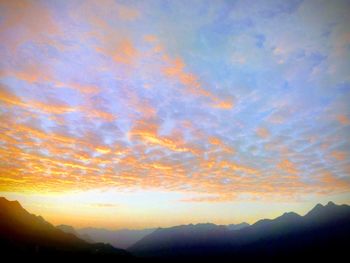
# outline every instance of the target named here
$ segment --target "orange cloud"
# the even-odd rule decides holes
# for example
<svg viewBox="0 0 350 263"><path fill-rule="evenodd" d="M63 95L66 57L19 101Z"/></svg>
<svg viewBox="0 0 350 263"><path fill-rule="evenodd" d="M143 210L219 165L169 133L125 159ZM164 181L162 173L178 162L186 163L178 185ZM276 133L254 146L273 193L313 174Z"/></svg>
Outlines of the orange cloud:
<svg viewBox="0 0 350 263"><path fill-rule="evenodd" d="M0 141L4 144L0 150L0 191L36 192L63 192L75 190L100 189L114 187L118 188L145 189L160 189L164 191L175 191L201 195L181 200L185 202L221 202L234 200L242 194L250 198L259 198L277 195L292 197L301 193L316 192L342 191L346 189L347 184L342 180L328 176L322 179L317 189L300 181L298 170L292 162L286 159L281 162L276 166L292 176L281 176L277 174L267 176L258 169L237 163L228 159L233 150L220 138L212 136L206 136L203 132L197 131L192 123L184 122L182 126L197 132L200 139L209 143L208 158L204 158L204 153L186 142L181 133L176 132L171 136L162 136L158 134L159 128L155 113L150 107L150 112L141 117L142 119L135 123L129 134L134 147L118 145L105 145L94 142L93 134L77 137L67 134L61 134L54 132L48 132L23 124L17 123L17 118L26 112L18 111L15 119L7 116L0 123L0 128L4 131L0 136ZM26 108L26 103L5 89L1 89L0 101L4 101L5 106L11 105ZM182 160L174 159L172 155L186 152L193 153L191 160ZM135 97L134 103L142 108L151 106ZM45 106L34 102L35 107L41 108L47 112L57 112ZM149 146L157 146L160 148L147 152ZM44 155L41 150L47 151Z"/></svg>
<svg viewBox="0 0 350 263"><path fill-rule="evenodd" d="M111 8L106 13L106 8L101 8L101 3L97 0L92 7L88 2L84 2L79 10L75 11L75 15L77 18L86 20L90 24L92 29L91 32L84 34L83 37L89 39L94 39L95 44L94 47L96 51L103 54L118 63L131 66L143 55L138 51L133 42L133 38L127 30L123 27L112 26L109 20L107 19L111 13L121 14L120 18L122 17L127 18L126 13L124 17L123 12L119 9L114 1L106 0L102 1L106 1ZM116 16L112 16L111 20L115 22Z"/></svg>
<svg viewBox="0 0 350 263"><path fill-rule="evenodd" d="M74 112L78 110L79 109L68 106L51 104L46 104L41 102L35 101L24 102L18 98L18 97L2 88L0 91L0 100L4 103L11 105L33 110L38 110L41 112L48 114L62 114L70 112Z"/></svg>
<svg viewBox="0 0 350 263"><path fill-rule="evenodd" d="M34 64L25 64L15 70L11 70L5 69L0 70L0 77L14 77L20 80L22 80L31 84L50 81L52 78L51 73L49 69L43 67L42 65L38 64L32 65Z"/></svg>
<svg viewBox="0 0 350 263"><path fill-rule="evenodd" d="M337 118L338 122L343 125L346 126L346 125L350 125L350 121L348 117L346 115L340 114L342 115L338 115Z"/></svg>
<svg viewBox="0 0 350 263"><path fill-rule="evenodd" d="M228 168L233 171L240 171L249 174L254 174L258 175L259 173L259 171L258 170L247 166L239 165L235 163L227 161L223 161L219 163L219 164L221 168Z"/></svg>
<svg viewBox="0 0 350 263"><path fill-rule="evenodd" d="M262 138L265 139L270 136L270 132L265 128L261 127L262 128L258 128L256 131L257 135Z"/></svg>
<svg viewBox="0 0 350 263"><path fill-rule="evenodd" d="M202 96L206 97L210 99L214 108L225 109L231 109L233 106L233 101L223 100L219 98L207 90L203 89L198 79L194 74L188 73L185 70L185 65L183 60L179 58L172 60L166 55L163 57L168 64L163 70L163 71L166 76L171 77L178 81L185 86L187 91L197 96Z"/></svg>
<svg viewBox="0 0 350 263"><path fill-rule="evenodd" d="M136 19L140 17L140 12L134 8L129 7L125 5L119 4L121 3L116 3L117 13L118 17L122 19L123 20L131 21Z"/></svg>
<svg viewBox="0 0 350 263"><path fill-rule="evenodd" d="M141 99L137 93L132 89L129 89L129 87L123 87L123 94L124 92L126 99L127 97L127 104L130 108L131 109L135 110L140 117L144 120L152 120L157 119L157 114L156 109L152 106L150 102L144 99Z"/></svg>
<svg viewBox="0 0 350 263"><path fill-rule="evenodd" d="M95 118L103 120L109 122L113 122L115 119L116 121L117 116L108 112L100 110L95 109L83 108L82 109L82 110L85 114L86 117L91 118Z"/></svg>
<svg viewBox="0 0 350 263"><path fill-rule="evenodd" d="M334 158L340 161L345 160L347 156L347 153L343 151L333 151L331 154L333 158Z"/></svg>
<svg viewBox="0 0 350 263"><path fill-rule="evenodd" d="M26 107L26 103L22 102L17 96L10 92L4 89L6 88L2 85L0 85L0 99L2 102L3 103L7 103L5 104L11 105L23 107Z"/></svg>
<svg viewBox="0 0 350 263"><path fill-rule="evenodd" d="M227 194L223 195L208 195L196 197L182 199L179 201L186 202L198 202L202 203L203 202L207 203L226 202L232 201L237 197L233 194Z"/></svg>
<svg viewBox="0 0 350 263"><path fill-rule="evenodd" d="M148 42L153 43L158 41L157 37L153 35L145 35L144 38L145 41Z"/></svg>
<svg viewBox="0 0 350 263"><path fill-rule="evenodd" d="M234 107L234 100L214 93L207 89L201 77L190 70L182 58L172 59L155 35L144 35L146 50L135 43L136 39L125 24L142 16L138 10L111 0L105 0L102 4L98 1L84 1L79 10L71 10L72 20L87 22L88 32L74 32L77 39L87 42L108 58L119 64L117 68L122 68L122 72L116 72L115 78L122 81L126 79L125 84L119 87L122 95L121 101L132 127L129 133L129 141L112 132L112 139L124 141L120 144L108 144L93 131L99 129L104 133L104 125L110 128L117 117L106 104L101 110L92 98L104 91L100 87L84 83L58 81L45 66L36 62L28 63L13 70L1 70L1 77L17 78L31 85L42 84L55 88L54 93L65 87L81 93L75 106L64 102L35 100L18 96L5 86L0 86L1 109L4 113L0 118L0 175L0 190L37 192L44 191L65 191L115 187L119 188L157 189L201 194L184 201L209 202L232 200L242 195L261 197L275 194L289 196L296 194L317 191L301 181L297 165L286 158L276 165L277 169L286 172L281 175L274 171L270 174L258 167L269 164L262 158L256 166L244 165L244 158L237 153L234 162L231 157L236 151L224 140L207 134L195 125L208 121L205 117L189 121L176 121L176 127L164 136L160 131L162 114L157 114L168 101L159 108L153 106L149 95L140 94L128 85L130 76L141 73L150 76L141 86L151 88L164 80L180 85L182 94L200 97L205 104L215 109L229 110ZM60 27L56 24L50 11L40 1L0 1L4 15L0 28L0 32L6 48L14 50L27 41L42 45L65 46L52 39L62 39ZM331 174L326 174L318 187L326 192L347 189L344 181ZM291 113L287 108L286 112L278 110L270 116L270 121L280 123ZM267 128L258 128L255 133L264 139L271 135ZM346 160L346 152L335 151L330 155L337 160ZM349 117L340 114L336 119L343 125L350 125ZM81 127L67 127L77 119L84 119ZM18 28L21 34L7 34L14 28ZM132 74L125 76L124 67ZM139 65L147 65L140 72ZM282 54L276 48L275 53ZM158 92L150 89L145 91Z"/></svg>
<svg viewBox="0 0 350 263"><path fill-rule="evenodd" d="M234 107L234 103L231 101L217 101L217 99L214 99L218 102L212 104L214 108L216 108L226 110L232 109Z"/></svg>
<svg viewBox="0 0 350 263"><path fill-rule="evenodd" d="M209 143L215 146L216 146L223 151L225 151L232 154L236 151L233 148L233 147L227 145L219 138L211 136L211 137L208 138Z"/></svg>
<svg viewBox="0 0 350 263"><path fill-rule="evenodd" d="M201 195L181 201L190 202L217 202L234 200L241 194L252 196L266 196L277 194L287 196L313 190L312 186L308 187L295 176L290 177L274 175L265 176L259 170L229 161L223 161L214 157L209 161L203 158L201 154L194 156L189 163L169 158L160 151L156 151L145 154L143 147L136 147L131 150L120 145L110 146L92 144L90 137L76 138L42 131L8 121L0 122L0 127L7 132L0 135L0 140L5 143L0 150L0 172L2 176L0 180L0 190L5 191L36 192L65 192L65 191L116 187L137 189L160 189L167 191L177 191ZM135 136L143 142L153 144L174 152L182 152L183 141L179 140L165 139L157 134L158 126L154 124L144 123L137 127ZM208 140L216 147L221 147L222 141L214 137ZM291 169L290 161L283 161L281 167ZM45 149L50 153L44 155L36 149ZM324 191L328 189L327 184L321 184ZM114 165L118 165L118 171L114 170ZM334 179L326 178L323 183ZM32 149L29 153L23 148ZM340 187L345 190L343 182ZM236 172L244 172L243 176ZM229 181L223 185L224 179ZM95 152L101 154L96 156Z"/></svg>
<svg viewBox="0 0 350 263"><path fill-rule="evenodd" d="M0 34L2 34L13 28L21 28L21 34L13 34L9 37L1 37L3 43L10 51L15 51L18 46L27 41L33 41L39 43L44 43L53 44L55 43L49 36L62 34L60 27L54 22L53 15L43 4L37 1L21 0L12 0L10 1L0 1L0 7L3 11L3 21L0 27Z"/></svg>
<svg viewBox="0 0 350 263"><path fill-rule="evenodd" d="M52 103L45 103L37 101L32 100L24 102L17 96L9 91L2 85L0 85L0 101L1 101L9 106L13 106L20 107L26 110L35 111L39 111L39 113L48 114L52 114L57 115L75 112L81 112L89 118L96 118L111 122L115 120L116 116L110 113L101 110L90 108L86 106L78 106L72 107L74 106L63 105L51 102Z"/></svg>
<svg viewBox="0 0 350 263"><path fill-rule="evenodd" d="M332 173L328 171L326 171L321 175L319 180L320 188L320 193L330 193L348 191L350 184L350 182L339 178L337 177Z"/></svg>
<svg viewBox="0 0 350 263"><path fill-rule="evenodd" d="M98 86L92 85L85 85L78 83L65 83L61 82L57 81L59 82L55 82L55 87L60 88L64 87L72 89L77 91L80 93L88 95L94 95L98 94L101 90Z"/></svg>
<svg viewBox="0 0 350 263"><path fill-rule="evenodd" d="M284 160L277 164L277 168L278 168L290 174L296 175L299 172L294 163L293 163L287 159Z"/></svg>
<svg viewBox="0 0 350 263"><path fill-rule="evenodd" d="M129 137L130 136L134 138L138 138L147 143L160 146L176 152L191 152L196 155L196 150L185 146L183 142L172 140L174 139L159 136L157 132L158 131L158 127L155 123L151 124L146 124L144 123L140 125L140 122L139 125L134 127L129 133Z"/></svg>
<svg viewBox="0 0 350 263"><path fill-rule="evenodd" d="M112 152L111 151L111 149L106 147L98 147L95 149L98 153L105 154Z"/></svg>
<svg viewBox="0 0 350 263"><path fill-rule="evenodd" d="M114 61L118 62L119 63L129 64L133 63L133 62L137 56L137 52L130 40L126 39L124 39L119 44L113 56Z"/></svg>

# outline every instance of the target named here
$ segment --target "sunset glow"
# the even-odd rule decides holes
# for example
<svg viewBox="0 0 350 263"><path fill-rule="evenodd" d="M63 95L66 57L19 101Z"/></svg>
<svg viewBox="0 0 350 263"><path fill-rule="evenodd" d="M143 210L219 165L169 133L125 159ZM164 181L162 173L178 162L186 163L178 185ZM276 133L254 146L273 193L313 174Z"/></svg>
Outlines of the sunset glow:
<svg viewBox="0 0 350 263"><path fill-rule="evenodd" d="M95 226L115 228L140 228L204 222L223 224L249 222L265 217L272 217L289 210L303 214L318 202L337 201L350 204L350 30L349 1L188 1L115 1L111 0L53 1L0 0L0 195L21 201L24 207L56 224L64 223L76 226Z"/></svg>

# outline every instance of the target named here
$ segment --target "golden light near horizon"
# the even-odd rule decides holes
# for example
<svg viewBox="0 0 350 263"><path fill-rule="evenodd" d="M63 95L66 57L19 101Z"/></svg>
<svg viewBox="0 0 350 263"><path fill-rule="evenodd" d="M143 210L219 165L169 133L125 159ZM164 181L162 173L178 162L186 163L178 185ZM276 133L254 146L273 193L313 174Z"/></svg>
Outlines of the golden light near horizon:
<svg viewBox="0 0 350 263"><path fill-rule="evenodd" d="M288 209L303 213L314 204L331 200L350 203L350 61L349 3L338 0L319 4L315 1L282 1L248 4L243 1L232 2L218 1L207 3L178 1L166 4L161 1L145 1L131 2L107 0L99 1L10 1L0 0L0 195L21 200L24 204L53 222L81 226L96 225L116 228L121 227L139 228L201 222L227 223L245 221L252 222L262 216L274 216Z"/></svg>

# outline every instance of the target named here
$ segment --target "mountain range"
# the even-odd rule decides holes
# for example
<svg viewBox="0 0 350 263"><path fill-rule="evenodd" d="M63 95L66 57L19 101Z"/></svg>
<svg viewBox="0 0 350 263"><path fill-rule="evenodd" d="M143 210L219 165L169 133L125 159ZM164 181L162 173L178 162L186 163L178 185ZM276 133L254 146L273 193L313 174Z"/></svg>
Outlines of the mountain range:
<svg viewBox="0 0 350 263"><path fill-rule="evenodd" d="M293 212L286 213L274 219L262 219L251 225L245 223L237 225L193 224L163 228L140 230L111 230L92 228L78 229L65 225L53 226L41 217L29 213L16 201L9 201L4 198L0 198L0 242L1 254L6 256L41 257L70 258L74 257L86 259L97 258L121 261L130 260L156 260L163 261L188 259L213 260L211 261L258 262L266 261L273 262L324 259L336 261L347 256L350 233L350 205L337 205L331 202L324 206L319 204L305 215L301 216ZM126 250L116 248L118 244Z"/></svg>
<svg viewBox="0 0 350 263"><path fill-rule="evenodd" d="M237 230L230 230L224 227L210 224L195 226L184 226L160 229L143 238L128 249L134 255L143 257L160 258L209 258L234 259L239 261L261 261L262 259L270 261L312 259L318 257L334 259L343 256L347 256L347 250L350 234L350 206L344 205L335 205L332 201L324 206L318 204L303 217L293 212L286 213L274 219L263 219L250 226Z"/></svg>
<svg viewBox="0 0 350 263"><path fill-rule="evenodd" d="M1 257L9 258L13 259L18 258L47 258L52 260L62 258L73 258L86 259L97 258L130 259L131 257L130 253L124 250L115 248L109 244L97 243L91 244L75 236L74 234L66 233L57 228L46 221L40 216L33 215L28 212L16 201L10 201L0 196L0 241Z"/></svg>
<svg viewBox="0 0 350 263"><path fill-rule="evenodd" d="M101 228L95 228L91 227L85 228L75 229L71 226L63 225L59 225L56 227L67 233L71 233L84 240L88 242L99 242L108 243L115 247L119 248L126 249L149 234L156 230L151 228L147 229L142 229L138 230L130 229L112 230Z"/></svg>
<svg viewBox="0 0 350 263"><path fill-rule="evenodd" d="M117 248L127 249L146 236L157 230L156 228L136 229L130 229L112 230L101 228L94 228L92 227L76 229L71 226L67 225L60 225L56 226L64 232L73 234L78 237L90 243L97 242L108 243ZM239 224L232 224L219 226L229 230L239 230L250 225L246 223L241 223ZM195 225L191 224L187 227L193 226L202 232L204 225L211 226L217 226L217 225L206 223L208 224L199 224ZM186 227L185 225L181 227Z"/></svg>

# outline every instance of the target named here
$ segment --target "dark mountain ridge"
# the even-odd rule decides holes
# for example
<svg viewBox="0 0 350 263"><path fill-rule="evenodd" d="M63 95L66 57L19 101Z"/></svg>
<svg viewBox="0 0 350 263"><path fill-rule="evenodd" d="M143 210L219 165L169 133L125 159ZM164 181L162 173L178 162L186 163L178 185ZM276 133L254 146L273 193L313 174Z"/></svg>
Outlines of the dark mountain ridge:
<svg viewBox="0 0 350 263"><path fill-rule="evenodd" d="M109 257L119 259L127 259L131 257L129 253L124 250L115 248L107 244L98 243L94 244L90 244L69 233L65 233L44 220L43 218L29 213L16 201L8 201L7 199L0 197L0 246L2 256L9 256L12 258L29 258L33 257L38 258L47 257L51 258L68 257L88 258L95 257L100 257L104 258Z"/></svg>
<svg viewBox="0 0 350 263"><path fill-rule="evenodd" d="M156 229L152 228L140 229L128 229L112 230L101 228L95 228L91 227L76 229L71 226L65 225L59 225L56 227L67 233L71 233L84 240L91 243L94 242L99 242L108 243L117 248L127 249L146 236L157 230L162 229L161 227ZM191 228L200 231L205 231L206 228L209 229L218 225L210 223L201 223L197 224L192 224L179 226L175 226L175 228L184 228L188 230ZM221 225L221 228L227 227L228 230L235 230L242 229L250 225L246 223L241 223L239 224Z"/></svg>
<svg viewBox="0 0 350 263"><path fill-rule="evenodd" d="M347 255L347 246L350 234L350 206L344 205L336 205L331 201L325 206L318 204L305 216L301 216L293 212L286 213L274 219L263 219L250 226L237 230L232 231L218 227L213 227L203 232L199 231L193 231L189 228L176 228L159 229L130 247L129 251L138 256L156 258L196 258L229 259L241 261L261 261L262 259L270 261L312 259L318 257L334 259Z"/></svg>
<svg viewBox="0 0 350 263"><path fill-rule="evenodd" d="M90 227L88 228L74 229L78 236L85 240L86 237L91 238L89 239L98 242L108 243L116 247L126 249L144 237L156 230L151 228L147 229L136 230L130 229L111 230L100 228L96 228Z"/></svg>
<svg viewBox="0 0 350 263"><path fill-rule="evenodd" d="M141 261L149 260L156 261L166 261L188 259L219 261L250 262L278 262L307 260L312 262L318 259L336 261L346 258L350 233L350 205L337 205L330 201L326 206L318 204L305 215L301 216L293 212L286 213L274 219L263 219L250 226L245 224L238 225L236 229L234 225L216 225L211 223L182 225L168 228L158 228L142 238L128 249L134 255L132 256L124 250L114 248L110 245L101 243L91 244L77 237L78 233L73 227L62 225L58 228L53 226L41 217L29 213L16 201L9 201L4 198L0 198L0 242L1 254L6 257L19 258L44 258L52 260L61 259L82 259L86 261L92 259L116 261L134 260ZM60 228L70 233L62 232Z"/></svg>

